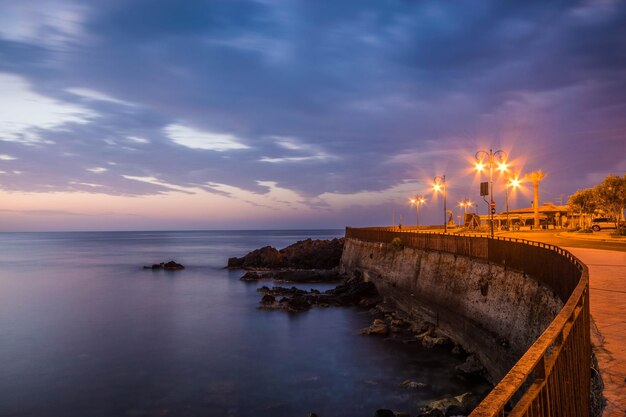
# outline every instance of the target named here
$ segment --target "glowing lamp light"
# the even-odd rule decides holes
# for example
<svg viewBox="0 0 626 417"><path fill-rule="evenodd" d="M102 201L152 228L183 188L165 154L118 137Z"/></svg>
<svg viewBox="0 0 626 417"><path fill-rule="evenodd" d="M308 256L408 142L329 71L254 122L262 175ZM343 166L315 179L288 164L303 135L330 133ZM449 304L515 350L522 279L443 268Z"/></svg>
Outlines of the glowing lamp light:
<svg viewBox="0 0 626 417"><path fill-rule="evenodd" d="M442 184L437 183L433 184L433 189L436 193L437 192L441 191L441 185Z"/></svg>
<svg viewBox="0 0 626 417"><path fill-rule="evenodd" d="M475 163L475 169L479 172L481 172L485 170L485 164L481 161Z"/></svg>
<svg viewBox="0 0 626 417"><path fill-rule="evenodd" d="M510 180L509 185L514 188L518 188L521 184L520 180L516 178Z"/></svg>
<svg viewBox="0 0 626 417"><path fill-rule="evenodd" d="M508 164L505 162L500 162L498 165L498 170L501 172L507 172L508 170Z"/></svg>

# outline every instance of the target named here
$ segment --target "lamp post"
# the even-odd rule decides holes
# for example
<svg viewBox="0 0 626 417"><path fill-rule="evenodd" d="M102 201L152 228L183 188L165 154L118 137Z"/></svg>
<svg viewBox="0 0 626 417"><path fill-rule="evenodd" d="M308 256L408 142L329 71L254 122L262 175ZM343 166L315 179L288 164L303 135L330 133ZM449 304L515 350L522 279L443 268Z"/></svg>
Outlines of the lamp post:
<svg viewBox="0 0 626 417"><path fill-rule="evenodd" d="M475 167L480 173L485 167L485 160L487 161L489 172L489 177L490 185L489 183L490 206L490 223L491 237L494 238L494 222L493 217L495 210L495 205L493 193L493 173L494 161L498 160L499 169L503 172L507 171L507 166L506 162L507 154L501 150L494 151L490 148L489 151L481 150L477 151L475 155L476 162Z"/></svg>
<svg viewBox="0 0 626 417"><path fill-rule="evenodd" d="M416 227L419 226L419 206L425 202L425 198L421 195L417 194L414 198L409 201L416 206Z"/></svg>
<svg viewBox="0 0 626 417"><path fill-rule="evenodd" d="M507 181L505 187L505 191L506 213L506 229L510 231L509 214L509 195L508 191L509 187L518 188L520 184L520 180L517 178L507 178Z"/></svg>
<svg viewBox="0 0 626 417"><path fill-rule="evenodd" d="M443 190L444 213L444 233L447 233L447 210L446 201L447 197L446 186L446 179L445 175L441 176L436 176L434 179L433 190L436 192Z"/></svg>
<svg viewBox="0 0 626 417"><path fill-rule="evenodd" d="M465 199L460 202L459 201L459 206L463 208L463 218L462 225L464 225L466 220L467 209L473 204L471 201L466 198Z"/></svg>

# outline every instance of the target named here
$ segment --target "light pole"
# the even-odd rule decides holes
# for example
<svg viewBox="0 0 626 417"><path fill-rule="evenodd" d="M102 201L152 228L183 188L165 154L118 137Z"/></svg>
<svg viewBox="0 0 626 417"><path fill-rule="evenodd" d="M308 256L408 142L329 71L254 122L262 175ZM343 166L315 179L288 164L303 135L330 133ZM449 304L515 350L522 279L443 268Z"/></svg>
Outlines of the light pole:
<svg viewBox="0 0 626 417"><path fill-rule="evenodd" d="M463 208L463 218L462 225L465 225L467 210L473 203L469 200L466 197L465 199L460 202L459 201L459 206Z"/></svg>
<svg viewBox="0 0 626 417"><path fill-rule="evenodd" d="M509 214L509 204L508 195L509 197L508 191L509 187L518 188L520 184L520 180L517 178L511 178L507 177L507 181L505 186L505 190L506 212L506 229L510 231Z"/></svg>
<svg viewBox="0 0 626 417"><path fill-rule="evenodd" d="M437 192L443 189L444 214L444 233L447 233L447 210L446 201L447 197L446 186L446 179L445 175L441 176L437 176L434 178L433 191Z"/></svg>
<svg viewBox="0 0 626 417"><path fill-rule="evenodd" d="M414 198L409 201L416 206L416 226L419 226L419 206L425 202L425 198L421 195L417 194Z"/></svg>
<svg viewBox="0 0 626 417"><path fill-rule="evenodd" d="M489 171L489 178L490 182L489 186L490 204L490 223L491 237L494 238L494 223L493 216L495 212L495 205L493 193L493 169L495 160L498 159L499 168L502 172L506 172L507 166L506 162L507 154L501 150L494 151L490 148L489 151L481 150L477 151L475 155L476 162L475 167L480 173L485 167L485 160L487 160Z"/></svg>

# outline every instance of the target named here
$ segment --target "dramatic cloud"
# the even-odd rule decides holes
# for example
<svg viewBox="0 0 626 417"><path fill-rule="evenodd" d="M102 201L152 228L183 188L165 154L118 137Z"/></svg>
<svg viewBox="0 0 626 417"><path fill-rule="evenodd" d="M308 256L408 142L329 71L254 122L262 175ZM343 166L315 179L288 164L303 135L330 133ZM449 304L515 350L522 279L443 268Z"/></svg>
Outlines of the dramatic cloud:
<svg viewBox="0 0 626 417"><path fill-rule="evenodd" d="M303 225L375 223L388 218L393 207L409 216L408 198L415 193L427 193L430 199L422 218L431 222L440 220L441 200L429 192L433 176L447 174L449 200L477 199L479 177L469 170L475 151L490 148L507 150L517 172L540 168L549 173L541 188L541 201L563 202L576 189L590 186L610 172L622 175L626 167L626 3L619 1L500 2L460 3L354 0L338 2L231 0L203 2L174 2L167 0L80 2L68 0L11 0L0 3L0 188L1 192L106 196L113 201L125 201L140 214L139 201L188 198L189 204L229 204L234 228L253 206L264 219L285 217ZM529 197L521 193L512 204L528 205ZM503 185L496 183L498 206L503 204ZM314 208L321 220L315 223L306 208ZM57 210L73 213L75 208L58 206ZM20 207L36 213L41 207Z"/></svg>

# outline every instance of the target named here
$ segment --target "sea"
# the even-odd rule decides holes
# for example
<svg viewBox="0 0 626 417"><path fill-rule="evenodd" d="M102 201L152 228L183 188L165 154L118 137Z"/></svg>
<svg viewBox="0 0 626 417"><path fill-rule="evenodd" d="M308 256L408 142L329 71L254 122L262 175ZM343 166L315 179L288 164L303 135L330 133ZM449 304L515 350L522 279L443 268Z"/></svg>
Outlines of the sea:
<svg viewBox="0 0 626 417"><path fill-rule="evenodd" d="M403 344L378 336L363 336L358 333L376 318L372 312L356 307L315 308L303 313L259 310L259 287L269 282L242 282L242 271L224 269L228 259L267 245L281 248L305 238L326 239L343 236L342 230L212 231L0 233L0 417L108 417L173 416L308 417L310 412L322 417L366 417L383 408L416 414L419 407L429 401L474 390L475 382L459 378L453 368L463 360L444 349L427 350L418 344ZM172 260L186 265L183 271L153 271L142 266ZM405 379L428 384L423 390L412 390L399 386ZM336 284L298 284L299 288L327 290Z"/></svg>

